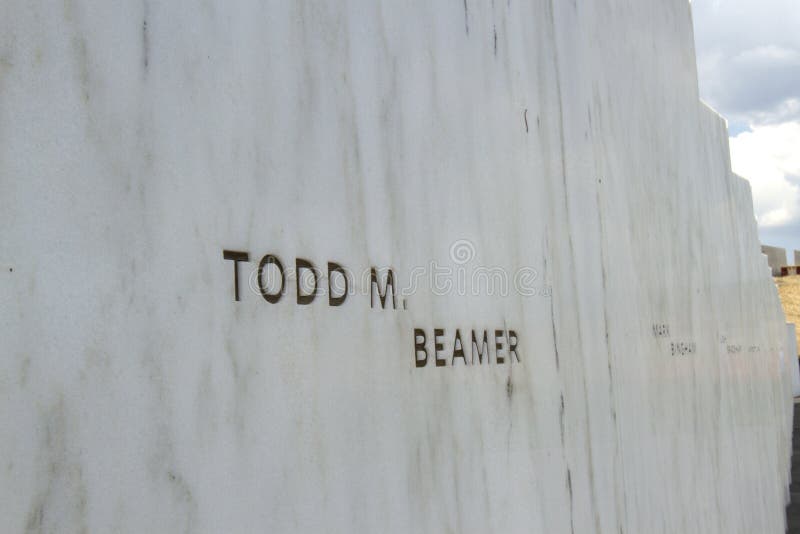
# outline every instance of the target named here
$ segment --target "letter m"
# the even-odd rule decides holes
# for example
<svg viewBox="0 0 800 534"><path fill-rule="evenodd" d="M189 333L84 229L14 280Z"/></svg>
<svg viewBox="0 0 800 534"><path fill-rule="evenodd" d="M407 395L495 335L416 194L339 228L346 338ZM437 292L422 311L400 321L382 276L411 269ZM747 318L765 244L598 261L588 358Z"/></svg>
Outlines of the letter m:
<svg viewBox="0 0 800 534"><path fill-rule="evenodd" d="M390 290L391 290L392 302L392 308L396 310L396 292L394 286L394 280L393 271L389 268L386 278L386 282L382 291L379 283L376 269L372 266L371 271L370 295L371 303L370 301L371 308L375 308L375 297L380 303L382 309L386 308L386 299Z"/></svg>
<svg viewBox="0 0 800 534"><path fill-rule="evenodd" d="M476 355L478 364L482 364L483 362L484 354L486 357L486 363L490 364L490 357L487 334L486 330L483 331L483 337L480 349L478 346L478 340L475 335L475 331L473 329L472 334L472 364L476 364Z"/></svg>

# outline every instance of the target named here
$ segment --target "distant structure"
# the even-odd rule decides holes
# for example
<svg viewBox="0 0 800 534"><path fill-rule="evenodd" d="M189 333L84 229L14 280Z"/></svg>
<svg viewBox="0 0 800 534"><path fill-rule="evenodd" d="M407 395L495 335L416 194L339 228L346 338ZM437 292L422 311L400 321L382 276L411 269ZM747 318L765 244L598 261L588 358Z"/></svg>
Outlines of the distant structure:
<svg viewBox="0 0 800 534"><path fill-rule="evenodd" d="M796 250L794 252L794 261L793 265L800 265L800 251Z"/></svg>
<svg viewBox="0 0 800 534"><path fill-rule="evenodd" d="M772 276L781 276L781 267L786 265L787 255L785 249L777 247L762 245L761 247L762 253L766 255L768 263L772 271ZM795 252L795 258L797 258L797 252Z"/></svg>

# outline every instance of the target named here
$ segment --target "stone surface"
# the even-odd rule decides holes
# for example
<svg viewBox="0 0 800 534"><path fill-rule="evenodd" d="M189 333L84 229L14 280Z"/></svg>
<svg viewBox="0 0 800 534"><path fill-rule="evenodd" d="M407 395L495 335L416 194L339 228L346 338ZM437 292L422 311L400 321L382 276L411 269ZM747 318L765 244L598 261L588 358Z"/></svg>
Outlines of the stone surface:
<svg viewBox="0 0 800 534"><path fill-rule="evenodd" d="M800 397L800 362L798 362L797 337L796 326L795 324L787 323L787 333L786 356L791 359L793 355L796 357L792 359L792 369L791 373L792 381L792 392L794 397Z"/></svg>
<svg viewBox="0 0 800 534"><path fill-rule="evenodd" d="M295 532L780 533L785 523L791 428L791 384L784 318L758 243L749 185L731 173L725 122L699 101L689 4L683 0L473 2L356 2L56 3L10 0L0 18L0 388L0 512L7 532ZM253 272L269 252L291 272L300 257L323 269L324 290L329 260L346 267L358 292L332 307L324 294L299 306L293 279L275 305L262 298ZM506 362L476 365L454 356L455 331L499 333ZM391 266L403 291L395 309L382 309L370 295L370 266L382 277ZM240 301L234 299L233 266L222 251L248 252L249 262L240 264ZM425 333L426 367L416 367L415 328ZM509 286L475 291L475 272ZM446 366L435 366L436 329L441 329Z"/></svg>
<svg viewBox="0 0 800 534"><path fill-rule="evenodd" d="M800 404L795 399L794 410L793 433L792 468L791 473L790 500L787 506L786 514L787 516L787 525L786 534L800 534Z"/></svg>
<svg viewBox="0 0 800 534"><path fill-rule="evenodd" d="M794 253L794 261L793 265L800 265L800 251L795 250Z"/></svg>
<svg viewBox="0 0 800 534"><path fill-rule="evenodd" d="M781 267L782 267L787 265L787 254L785 249L777 247L762 245L761 248L762 253L767 256L767 262L770 267L772 272L772 276L781 276Z"/></svg>

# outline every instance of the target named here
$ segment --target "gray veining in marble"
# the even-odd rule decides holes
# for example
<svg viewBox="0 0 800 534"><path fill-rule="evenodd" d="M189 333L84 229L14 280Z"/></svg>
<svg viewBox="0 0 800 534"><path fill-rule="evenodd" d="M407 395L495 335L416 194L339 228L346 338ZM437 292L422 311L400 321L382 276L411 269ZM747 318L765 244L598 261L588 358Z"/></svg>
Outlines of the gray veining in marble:
<svg viewBox="0 0 800 534"><path fill-rule="evenodd" d="M0 256L0 517L7 532L302 532L781 533L789 470L791 385L784 316L758 241L749 185L731 172L725 121L699 102L689 3L684 0L442 2L295 1L111 2L8 0L0 11ZM403 282L434 264L450 268L452 288L441 291L425 276L395 311L369 307L369 296L353 295L337 308L319 296L311 305L297 305L292 282L280 303L268 304L253 284L259 259L270 252L292 267L298 257L319 266L338 261L357 276L373 267L392 267ZM498 329L506 349L518 333L520 359L478 366L451 359L457 327L462 333ZM458 275L481 268L525 278L526 292L460 292ZM437 328L443 329L447 366L415 367L415 328L426 332L429 351ZM238 303L232 296L232 267L222 250L248 251Z"/></svg>

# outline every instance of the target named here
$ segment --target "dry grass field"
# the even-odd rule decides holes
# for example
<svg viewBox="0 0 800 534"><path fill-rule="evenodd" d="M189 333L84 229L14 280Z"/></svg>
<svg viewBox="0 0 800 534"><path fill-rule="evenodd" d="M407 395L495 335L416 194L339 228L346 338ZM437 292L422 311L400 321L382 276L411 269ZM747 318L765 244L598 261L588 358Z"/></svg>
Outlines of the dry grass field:
<svg viewBox="0 0 800 534"><path fill-rule="evenodd" d="M800 347L800 275L792 275L794 276L776 277L775 282L778 288L780 298L787 322L797 324L798 342L798 347Z"/></svg>

